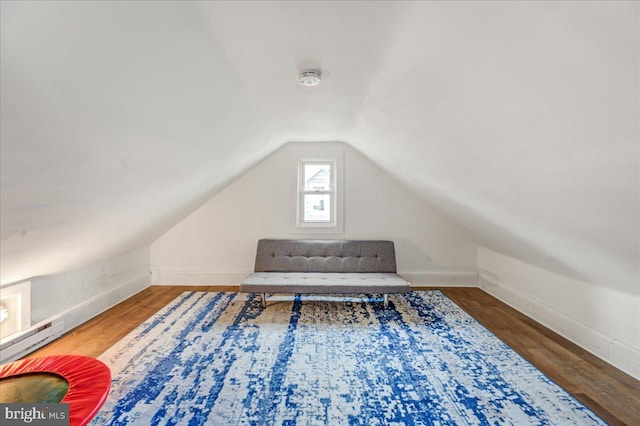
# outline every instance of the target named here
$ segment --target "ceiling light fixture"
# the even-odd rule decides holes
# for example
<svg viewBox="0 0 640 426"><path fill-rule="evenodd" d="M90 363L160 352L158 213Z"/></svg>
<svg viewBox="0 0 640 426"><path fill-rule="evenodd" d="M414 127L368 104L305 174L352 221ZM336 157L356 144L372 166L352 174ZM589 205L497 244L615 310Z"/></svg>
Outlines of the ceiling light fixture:
<svg viewBox="0 0 640 426"><path fill-rule="evenodd" d="M320 72L315 70L309 70L300 72L298 79L299 83L305 86L309 86L310 87L319 85L321 80Z"/></svg>

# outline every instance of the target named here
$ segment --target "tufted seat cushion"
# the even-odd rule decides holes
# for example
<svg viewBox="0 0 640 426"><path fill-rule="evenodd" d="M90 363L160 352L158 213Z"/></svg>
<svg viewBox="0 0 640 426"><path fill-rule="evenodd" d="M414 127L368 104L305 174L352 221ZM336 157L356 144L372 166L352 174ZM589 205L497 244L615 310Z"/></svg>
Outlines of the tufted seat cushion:
<svg viewBox="0 0 640 426"><path fill-rule="evenodd" d="M410 290L409 283L395 273L343 273L295 272L257 272L249 275L243 282L240 291L258 293L298 293L302 294L321 293L349 294L372 293L376 294L385 293L405 293Z"/></svg>

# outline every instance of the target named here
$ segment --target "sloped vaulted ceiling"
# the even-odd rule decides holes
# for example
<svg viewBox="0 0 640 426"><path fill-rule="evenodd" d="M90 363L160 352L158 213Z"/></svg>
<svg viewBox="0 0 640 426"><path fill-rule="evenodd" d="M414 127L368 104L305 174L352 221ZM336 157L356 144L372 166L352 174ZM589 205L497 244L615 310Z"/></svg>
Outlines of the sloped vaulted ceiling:
<svg viewBox="0 0 640 426"><path fill-rule="evenodd" d="M373 159L468 229L479 244L551 270L624 291L638 293L640 254L639 6L638 2L25 2L1 2L1 146L2 283L66 270L150 243L176 221L265 156L289 141L345 141ZM296 83L298 69L317 66L323 70L323 83L314 89Z"/></svg>

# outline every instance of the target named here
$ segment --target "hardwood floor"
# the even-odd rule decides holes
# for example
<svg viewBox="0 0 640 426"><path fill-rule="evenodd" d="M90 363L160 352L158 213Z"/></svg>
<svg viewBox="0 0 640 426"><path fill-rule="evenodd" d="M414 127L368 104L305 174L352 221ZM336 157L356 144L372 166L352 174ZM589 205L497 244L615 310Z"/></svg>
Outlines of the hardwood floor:
<svg viewBox="0 0 640 426"><path fill-rule="evenodd" d="M522 356L611 425L640 425L640 382L632 377L615 368L583 349L481 290L477 288L443 288L441 291Z"/></svg>
<svg viewBox="0 0 640 426"><path fill-rule="evenodd" d="M516 351L611 425L640 425L640 382L624 373L477 288L439 288L442 292ZM29 355L31 357L58 354L77 354L96 357L184 291L237 291L237 286L152 286L74 329L57 340Z"/></svg>

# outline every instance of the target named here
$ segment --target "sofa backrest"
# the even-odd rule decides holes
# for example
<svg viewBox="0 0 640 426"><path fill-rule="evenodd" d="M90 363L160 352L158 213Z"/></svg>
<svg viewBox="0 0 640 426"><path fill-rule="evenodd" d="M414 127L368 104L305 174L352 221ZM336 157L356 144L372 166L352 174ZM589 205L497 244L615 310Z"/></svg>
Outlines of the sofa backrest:
<svg viewBox="0 0 640 426"><path fill-rule="evenodd" d="M273 239L262 239L258 241L255 267L255 272L321 272L366 273L377 272L386 273L396 273L395 249L393 241L379 240L295 240Z"/></svg>

